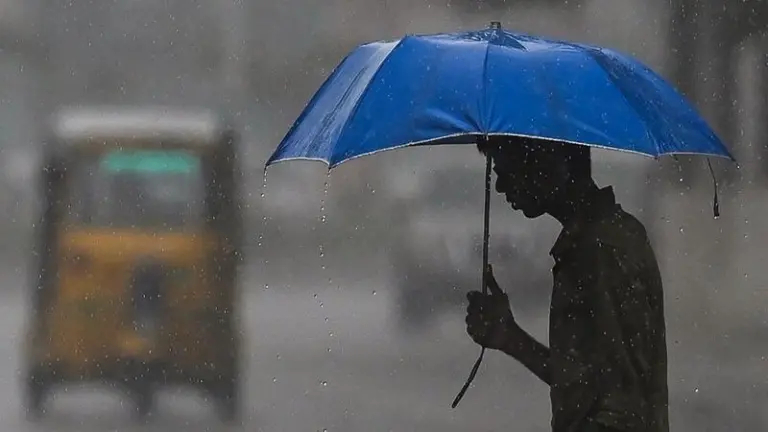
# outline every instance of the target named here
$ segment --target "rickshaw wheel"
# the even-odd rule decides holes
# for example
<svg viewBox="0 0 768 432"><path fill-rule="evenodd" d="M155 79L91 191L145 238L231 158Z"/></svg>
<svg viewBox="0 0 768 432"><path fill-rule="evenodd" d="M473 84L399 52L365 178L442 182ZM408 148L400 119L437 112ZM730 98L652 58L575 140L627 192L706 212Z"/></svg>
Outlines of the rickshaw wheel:
<svg viewBox="0 0 768 432"><path fill-rule="evenodd" d="M143 420L147 418L154 411L154 393L152 387L149 382L142 382L145 381L140 379L131 386L130 392L138 419Z"/></svg>
<svg viewBox="0 0 768 432"><path fill-rule="evenodd" d="M141 419L145 419L152 413L154 406L154 396L152 391L148 388L137 388L134 392L133 397L137 416Z"/></svg>
<svg viewBox="0 0 768 432"><path fill-rule="evenodd" d="M26 415L29 420L35 420L43 416L44 411L43 407L45 402L46 390L42 384L31 382L27 384L26 395Z"/></svg>
<svg viewBox="0 0 768 432"><path fill-rule="evenodd" d="M233 381L231 382L222 382L213 392L214 399L217 405L217 410L219 418L224 422L229 423L233 423L239 421L240 413L239 398L237 392L237 384Z"/></svg>
<svg viewBox="0 0 768 432"><path fill-rule="evenodd" d="M40 375L33 372L28 375L25 391L25 406L27 418L31 420L35 420L41 417L44 412L44 404L48 390L48 386L45 379Z"/></svg>

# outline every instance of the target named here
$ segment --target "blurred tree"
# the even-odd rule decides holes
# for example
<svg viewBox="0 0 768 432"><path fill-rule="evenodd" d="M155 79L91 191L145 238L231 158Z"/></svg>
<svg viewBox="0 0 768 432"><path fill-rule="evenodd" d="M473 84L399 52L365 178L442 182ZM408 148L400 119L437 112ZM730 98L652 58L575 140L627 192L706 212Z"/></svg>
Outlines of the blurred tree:
<svg viewBox="0 0 768 432"><path fill-rule="evenodd" d="M736 152L740 134L738 112L736 108L738 89L737 75L738 71L738 49L744 41L768 29L768 2L761 0L749 0L725 3L690 0L671 0L670 21L668 38L670 42L669 62L673 80L686 96L696 104L721 138ZM690 158L679 158L681 162L668 171L677 178L683 178L678 184L687 187L706 173L699 162L692 162ZM717 164L719 177L726 183L734 183L739 172L731 163Z"/></svg>
<svg viewBox="0 0 768 432"><path fill-rule="evenodd" d="M696 78L698 58L696 35L699 26L696 0L671 0L670 5L669 23L667 38L669 42L668 63L671 79L676 87L690 100L696 103L698 87ZM665 159L664 164L665 170L670 173L673 183L682 186L690 186L689 182L683 181L677 182L678 179L688 179L691 172L690 166L695 163L688 158L680 157L673 160Z"/></svg>
<svg viewBox="0 0 768 432"><path fill-rule="evenodd" d="M562 8L578 8L583 2L583 0L452 0L450 3L459 7L468 12L479 12L502 9L517 6L557 7Z"/></svg>
<svg viewBox="0 0 768 432"><path fill-rule="evenodd" d="M760 165L762 169L760 173L760 181L764 186L768 181L768 120L768 90L768 31L758 42L760 55L759 62L760 67L759 69L758 90L760 93L760 104L759 111L756 115L763 121L758 120L757 122L759 129L756 134L758 141L757 143L759 151L757 156L760 158Z"/></svg>

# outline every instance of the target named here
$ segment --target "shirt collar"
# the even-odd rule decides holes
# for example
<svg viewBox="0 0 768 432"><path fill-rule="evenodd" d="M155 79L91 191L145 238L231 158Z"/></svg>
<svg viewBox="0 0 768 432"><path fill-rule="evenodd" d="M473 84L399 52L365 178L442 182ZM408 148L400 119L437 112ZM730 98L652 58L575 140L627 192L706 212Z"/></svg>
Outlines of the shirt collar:
<svg viewBox="0 0 768 432"><path fill-rule="evenodd" d="M600 189L589 199L582 202L573 218L569 222L562 230L549 254L558 260L565 253L567 249L573 246L575 240L583 228L585 226L607 210L613 210L617 204L615 199L615 195L611 186Z"/></svg>

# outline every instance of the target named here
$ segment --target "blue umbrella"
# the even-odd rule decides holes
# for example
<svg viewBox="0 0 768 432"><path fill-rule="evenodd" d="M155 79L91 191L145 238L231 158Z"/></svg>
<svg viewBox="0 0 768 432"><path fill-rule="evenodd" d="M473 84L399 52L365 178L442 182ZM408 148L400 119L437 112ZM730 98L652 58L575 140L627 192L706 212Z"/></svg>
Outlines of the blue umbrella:
<svg viewBox="0 0 768 432"><path fill-rule="evenodd" d="M348 55L316 93L266 164L297 159L324 161L331 168L352 158L411 145L466 143L469 136L510 135L559 141L638 153L654 157L666 154L700 154L732 158L724 145L691 105L657 74L636 60L612 50L589 45L543 39L506 31L496 25L489 29L468 32L414 36L362 45Z"/></svg>
<svg viewBox="0 0 768 432"><path fill-rule="evenodd" d="M265 165L291 160L315 160L325 162L331 169L348 160L392 149L425 144L472 144L493 135L517 136L553 142L578 144L657 157L667 154L697 154L734 159L725 146L693 107L669 84L649 68L633 58L609 49L591 45L545 39L504 30L497 21L487 29L466 32L407 36L398 40L373 42L358 47L346 57L316 93ZM491 175L490 155L486 163L483 263L487 268ZM466 383L453 403L455 408L475 375L483 358L483 350ZM715 194L715 216L719 212Z"/></svg>

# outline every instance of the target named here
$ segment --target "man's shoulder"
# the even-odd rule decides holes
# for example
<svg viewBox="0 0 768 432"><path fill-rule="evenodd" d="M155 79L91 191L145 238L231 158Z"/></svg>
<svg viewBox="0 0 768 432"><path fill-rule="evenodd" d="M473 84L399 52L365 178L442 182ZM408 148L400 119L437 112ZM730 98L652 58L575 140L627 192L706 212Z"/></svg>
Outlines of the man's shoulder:
<svg viewBox="0 0 768 432"><path fill-rule="evenodd" d="M620 249L632 248L649 243L648 235L645 227L638 218L624 210L621 206L617 205L613 211L607 212L591 224L590 229L589 237L593 239L599 244L605 245Z"/></svg>

